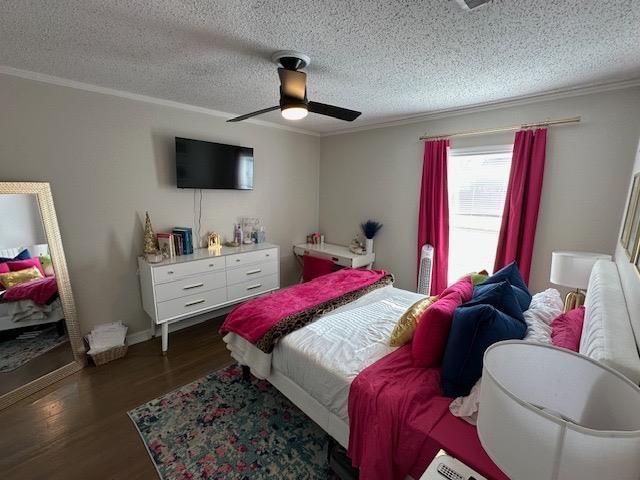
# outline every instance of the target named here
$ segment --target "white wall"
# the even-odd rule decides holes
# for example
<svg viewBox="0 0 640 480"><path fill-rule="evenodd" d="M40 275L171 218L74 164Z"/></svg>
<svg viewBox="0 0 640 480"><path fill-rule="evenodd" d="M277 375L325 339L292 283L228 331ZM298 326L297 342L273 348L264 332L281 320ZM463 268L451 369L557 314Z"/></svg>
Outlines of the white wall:
<svg viewBox="0 0 640 480"><path fill-rule="evenodd" d="M36 195L18 194L7 194L0 196L0 220L2 224L0 231L0 249L15 248L47 243L45 236L38 203Z"/></svg>
<svg viewBox="0 0 640 480"><path fill-rule="evenodd" d="M559 248L613 253L640 126L640 89L635 88L452 116L421 123L389 127L322 138L320 180L320 227L329 242L346 243L357 233L359 222L371 217L385 223L375 243L378 267L391 270L396 276L396 286L415 289L417 218L422 162L422 143L417 139L425 133L434 134L502 126L581 115L583 122L578 125L551 128L548 135L546 168L530 284L533 291L548 288L551 252ZM512 143L513 133L453 139L452 146L463 147Z"/></svg>
<svg viewBox="0 0 640 480"><path fill-rule="evenodd" d="M193 226L193 190L180 190L175 187L173 136L179 136L254 147L255 157L255 187L253 191L204 191L202 232L211 230L230 235L236 216L259 216L266 227L269 241L280 244L282 280L285 284L295 280L297 267L290 246L304 240L308 232L317 230L320 141L317 137L245 123L228 124L221 118L184 110L0 75L0 181L48 181L51 185L82 329L84 333L98 323L121 320L129 324L131 333L148 329L150 324L142 309L136 272L136 257L141 253L144 212L148 209L155 230L160 231L176 225Z"/></svg>

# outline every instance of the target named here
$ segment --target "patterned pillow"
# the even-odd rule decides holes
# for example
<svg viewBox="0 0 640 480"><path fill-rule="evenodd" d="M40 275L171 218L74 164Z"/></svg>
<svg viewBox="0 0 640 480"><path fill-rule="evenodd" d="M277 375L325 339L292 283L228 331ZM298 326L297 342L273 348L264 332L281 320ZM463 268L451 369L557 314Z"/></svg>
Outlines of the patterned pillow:
<svg viewBox="0 0 640 480"><path fill-rule="evenodd" d="M391 335L390 342L390 346L394 347L398 347L408 343L411 341L419 319L423 314L438 298L437 296L432 296L420 300L414 303L399 319Z"/></svg>
<svg viewBox="0 0 640 480"><path fill-rule="evenodd" d="M13 286L31 281L36 279L43 278L43 277L39 269L34 266L21 270L11 272L7 273L0 273L0 282L5 288L9 288Z"/></svg>

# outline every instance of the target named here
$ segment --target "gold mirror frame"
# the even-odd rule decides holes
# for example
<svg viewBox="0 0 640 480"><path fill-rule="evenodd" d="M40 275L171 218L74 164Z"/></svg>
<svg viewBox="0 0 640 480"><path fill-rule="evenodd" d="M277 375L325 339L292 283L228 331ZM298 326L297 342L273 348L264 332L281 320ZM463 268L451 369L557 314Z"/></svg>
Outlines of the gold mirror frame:
<svg viewBox="0 0 640 480"><path fill-rule="evenodd" d="M0 182L0 194L36 194L44 229L58 286L59 295L65 317L66 328L73 353L74 360L68 364L44 375L12 391L0 396L0 410L82 369L86 363L85 348L81 337L73 295L52 195L49 183L39 182Z"/></svg>

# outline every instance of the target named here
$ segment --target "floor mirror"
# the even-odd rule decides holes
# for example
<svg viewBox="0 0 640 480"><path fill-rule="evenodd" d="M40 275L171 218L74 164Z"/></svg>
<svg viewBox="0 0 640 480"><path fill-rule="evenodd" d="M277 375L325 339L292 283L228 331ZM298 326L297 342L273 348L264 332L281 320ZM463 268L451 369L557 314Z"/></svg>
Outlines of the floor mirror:
<svg viewBox="0 0 640 480"><path fill-rule="evenodd" d="M84 366L85 358L65 256L49 183L0 182L0 216L3 224L0 230L0 410L79 370Z"/></svg>

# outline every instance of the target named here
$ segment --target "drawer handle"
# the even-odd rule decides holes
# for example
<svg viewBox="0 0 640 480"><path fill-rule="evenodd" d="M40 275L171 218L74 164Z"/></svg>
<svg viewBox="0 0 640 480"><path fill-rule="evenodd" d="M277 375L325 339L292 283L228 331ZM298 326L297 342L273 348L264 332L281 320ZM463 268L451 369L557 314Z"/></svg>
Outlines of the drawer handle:
<svg viewBox="0 0 640 480"><path fill-rule="evenodd" d="M209 267L214 267L215 266L212 262L211 264L210 262Z"/></svg>
<svg viewBox="0 0 640 480"><path fill-rule="evenodd" d="M188 307L202 303L206 302L205 301L204 299L199 299L201 300L197 300L190 302L186 303L185 306L186 307Z"/></svg>
<svg viewBox="0 0 640 480"><path fill-rule="evenodd" d="M268 253L267 252L266 257L269 257L271 255Z"/></svg>
<svg viewBox="0 0 640 480"><path fill-rule="evenodd" d="M262 270L260 269L256 269L254 270L248 271L247 270L246 275L250 275L255 274L262 272Z"/></svg>
<svg viewBox="0 0 640 480"><path fill-rule="evenodd" d="M261 284L257 284L255 285L249 286L245 289L247 290L251 290L259 288L263 285Z"/></svg>
<svg viewBox="0 0 640 480"><path fill-rule="evenodd" d="M240 259L235 259L235 262L240 262Z"/></svg>
<svg viewBox="0 0 640 480"><path fill-rule="evenodd" d="M332 261L334 262L338 262L339 260L339 258L337 257L332 257Z"/></svg>
<svg viewBox="0 0 640 480"><path fill-rule="evenodd" d="M174 271L173 270L169 270L168 272L167 270L167 274L174 274Z"/></svg>
<svg viewBox="0 0 640 480"><path fill-rule="evenodd" d="M199 284L188 285L183 287L183 290L187 290L195 288L203 287L204 285L204 283L197 283Z"/></svg>

